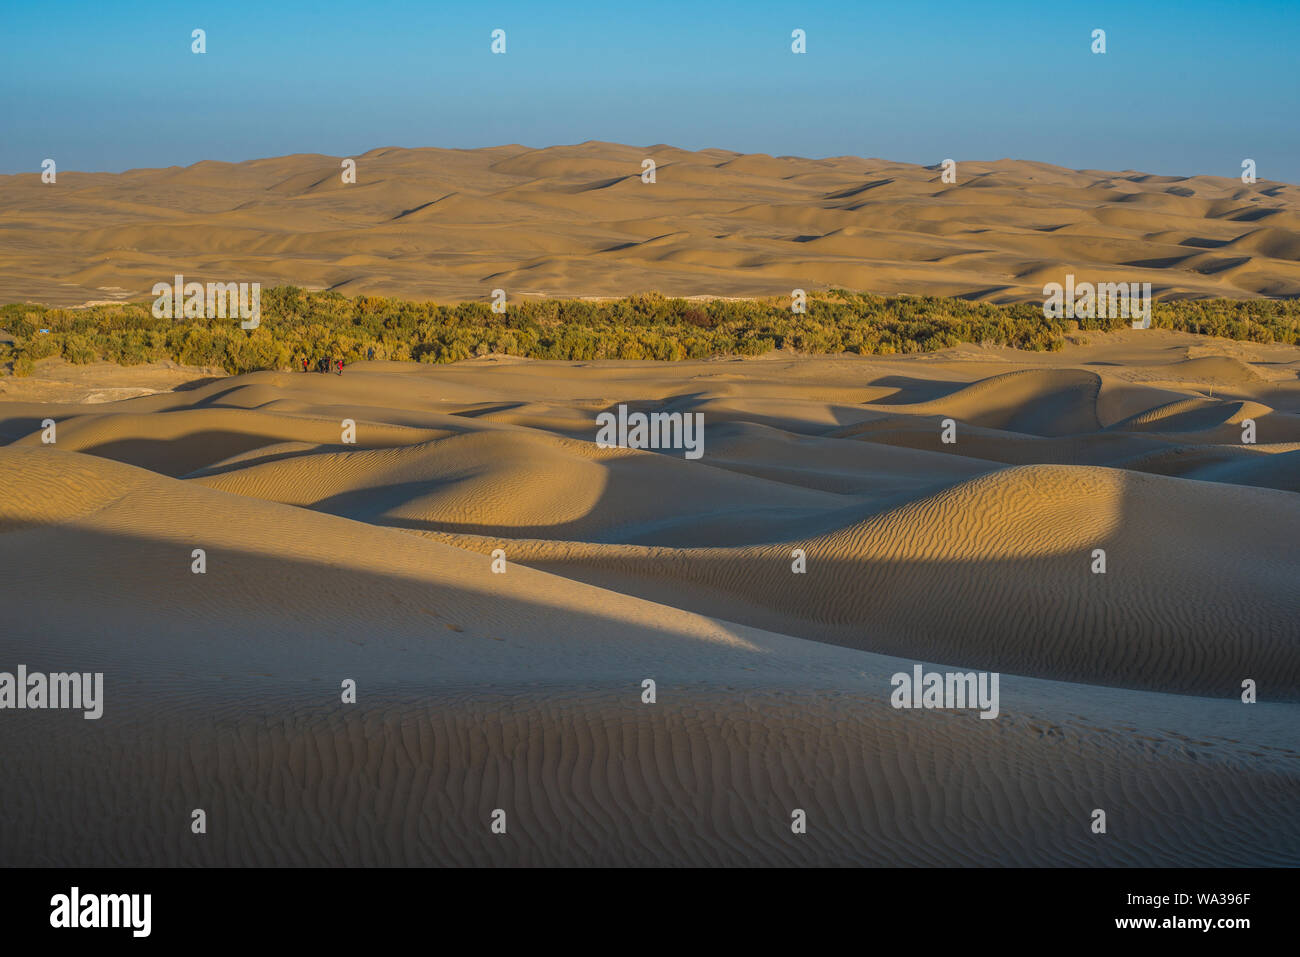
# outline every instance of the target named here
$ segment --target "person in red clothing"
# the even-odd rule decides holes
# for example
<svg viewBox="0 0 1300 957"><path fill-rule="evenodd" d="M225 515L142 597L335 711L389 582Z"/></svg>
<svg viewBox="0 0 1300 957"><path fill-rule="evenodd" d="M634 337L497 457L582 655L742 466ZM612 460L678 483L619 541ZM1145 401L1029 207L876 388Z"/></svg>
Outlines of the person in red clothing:
<svg viewBox="0 0 1300 957"><path fill-rule="evenodd" d="M302 372L309 372L308 362L307 358L304 355L302 358Z"/></svg>
<svg viewBox="0 0 1300 957"><path fill-rule="evenodd" d="M337 374L341 376L343 369L343 364L341 359L336 359L335 361Z"/></svg>

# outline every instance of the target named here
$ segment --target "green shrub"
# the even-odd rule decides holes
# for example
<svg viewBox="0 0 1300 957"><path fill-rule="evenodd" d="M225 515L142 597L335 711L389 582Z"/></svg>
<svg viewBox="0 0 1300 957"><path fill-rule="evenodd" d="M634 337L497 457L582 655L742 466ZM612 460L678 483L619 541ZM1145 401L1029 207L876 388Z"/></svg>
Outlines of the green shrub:
<svg viewBox="0 0 1300 957"><path fill-rule="evenodd" d="M95 346L84 335L73 333L62 337L62 355L69 362L75 364L87 364L95 361L97 357Z"/></svg>
<svg viewBox="0 0 1300 957"><path fill-rule="evenodd" d="M883 296L839 290L809 295L807 313L793 314L786 299L691 302L650 293L608 301L532 300L512 304L505 314L494 313L482 302L448 305L366 296L350 299L337 293L281 287L262 292L262 324L255 330L243 330L230 319L154 319L147 304L121 304L80 309L53 309L25 303L0 307L0 327L14 338L13 361L63 355L70 363L106 359L125 365L168 359L189 365L221 368L231 373L300 367L301 360L340 357L349 362L368 358L443 363L496 352L538 359L586 360L615 358L669 361L718 355L759 355L777 348L812 354L888 354L929 352L968 342L1056 352L1080 331L1125 329L1126 319L1048 320L1034 302L1005 305L930 296ZM1300 343L1300 304L1296 300L1181 300L1153 304L1153 327L1259 342Z"/></svg>

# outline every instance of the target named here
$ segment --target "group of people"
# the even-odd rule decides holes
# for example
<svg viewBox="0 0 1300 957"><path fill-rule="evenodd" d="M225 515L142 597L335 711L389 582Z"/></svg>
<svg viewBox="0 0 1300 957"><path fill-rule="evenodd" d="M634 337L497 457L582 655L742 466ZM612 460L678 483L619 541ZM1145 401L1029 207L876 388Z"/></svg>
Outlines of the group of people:
<svg viewBox="0 0 1300 957"><path fill-rule="evenodd" d="M332 370L341 376L343 369L343 364L342 360L337 358L332 360L327 358L322 358L316 362L315 372L328 373ZM309 367L309 362L305 356L301 358L302 372L307 372L312 371Z"/></svg>
<svg viewBox="0 0 1300 957"><path fill-rule="evenodd" d="M327 374L332 371L340 376L343 370L343 360L339 358L322 358L316 361L314 371ZM310 366L309 359L305 356L301 356L302 372L308 372L313 371ZM375 357L375 347L369 347L367 359L373 361Z"/></svg>

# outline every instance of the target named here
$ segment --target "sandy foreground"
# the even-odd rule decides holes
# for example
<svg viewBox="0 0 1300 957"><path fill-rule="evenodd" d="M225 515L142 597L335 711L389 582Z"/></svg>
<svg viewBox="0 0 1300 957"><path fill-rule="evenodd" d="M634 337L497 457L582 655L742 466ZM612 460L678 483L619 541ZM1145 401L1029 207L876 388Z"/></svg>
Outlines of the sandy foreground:
<svg viewBox="0 0 1300 957"><path fill-rule="evenodd" d="M1237 175L1181 177L1131 171L1072 170L1026 160L958 161L955 183L945 182L939 165L925 166L849 156L819 159L589 142L538 150L516 145L470 150L380 148L356 157L356 183L343 183L342 158L311 154L110 174L59 171L56 184L42 183L39 173L0 176L0 302L35 301L59 306L142 298L178 273L198 282L257 282L445 301L485 300L499 287L514 301L535 297L621 296L629 290L654 290L673 296L778 296L835 286L881 293L919 293L1005 301L1040 300L1045 282L1064 282L1067 273L1088 282L1150 282L1155 296L1300 296L1300 186L1267 180L1245 185ZM655 183L642 182L644 160L655 162Z"/></svg>
<svg viewBox="0 0 1300 957"><path fill-rule="evenodd" d="M1102 335L1053 355L969 346L916 357L769 357L691 362L543 362L497 357L445 366L359 362L341 376L266 372L225 379L178 369L68 371L55 362L0 394L0 670L103 671L106 709L97 722L73 712L7 711L0 715L0 856L4 864L501 864L1255 865L1300 864L1300 351L1145 330ZM1000 672L1000 714L892 708L890 675L926 668ZM595 416L622 403L636 410L703 413L703 456L595 446ZM208 833L190 833L192 809L207 810ZM1259 704L1240 702L1242 680L1257 682ZM357 681L357 704L340 703L342 680ZM1107 834L1091 833L1093 809L1107 812ZM57 442L41 442L43 419L57 420ZM489 830L494 809L506 811L507 834ZM807 834L791 832L793 810L807 812ZM943 419L956 422L956 443L940 442ZM194 548L206 551L206 574L191 572ZM1093 574L1094 549L1106 550L1107 573ZM646 678L657 682L656 704L641 701ZM356 423L356 444L342 442L343 419ZM793 550L806 554L807 573L791 572ZM158 391L111 402L117 388Z"/></svg>

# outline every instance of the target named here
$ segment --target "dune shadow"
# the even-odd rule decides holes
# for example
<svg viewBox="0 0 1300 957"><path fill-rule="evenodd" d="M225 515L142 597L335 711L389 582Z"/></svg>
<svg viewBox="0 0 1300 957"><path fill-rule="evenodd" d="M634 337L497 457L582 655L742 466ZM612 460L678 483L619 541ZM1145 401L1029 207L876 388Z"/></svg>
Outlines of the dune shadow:
<svg viewBox="0 0 1300 957"><path fill-rule="evenodd" d="M114 440L82 448L81 452L147 469L169 477L178 478L198 471L209 465L258 449L275 440L263 435L231 430L203 430L185 435L183 442L175 439L152 439L139 437Z"/></svg>

